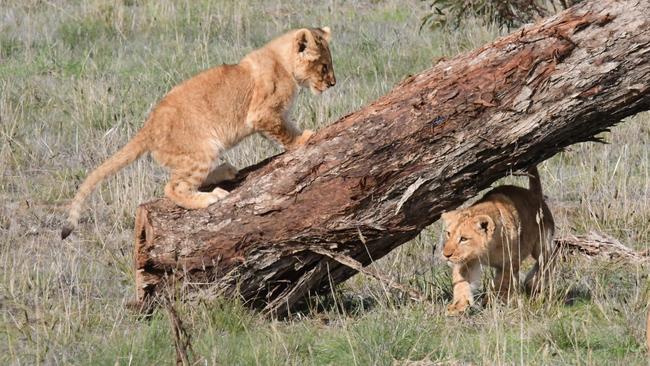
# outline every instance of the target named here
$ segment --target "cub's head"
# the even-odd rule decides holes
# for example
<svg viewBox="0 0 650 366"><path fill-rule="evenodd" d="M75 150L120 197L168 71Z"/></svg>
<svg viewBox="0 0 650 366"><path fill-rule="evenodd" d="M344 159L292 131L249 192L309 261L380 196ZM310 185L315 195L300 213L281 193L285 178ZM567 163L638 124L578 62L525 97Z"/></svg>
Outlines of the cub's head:
<svg viewBox="0 0 650 366"><path fill-rule="evenodd" d="M302 87L309 87L314 94L319 94L336 84L336 79L334 73L331 56L329 48L329 43L331 32L329 27L306 29L308 28L298 30L295 34L293 48L294 58L294 68L293 73L296 80Z"/></svg>
<svg viewBox="0 0 650 366"><path fill-rule="evenodd" d="M477 259L487 253L489 243L494 235L495 225L494 221L490 216L482 214L476 215L466 210L456 210L441 214L441 218L444 224L445 236L443 250L443 254L449 262L462 264Z"/></svg>

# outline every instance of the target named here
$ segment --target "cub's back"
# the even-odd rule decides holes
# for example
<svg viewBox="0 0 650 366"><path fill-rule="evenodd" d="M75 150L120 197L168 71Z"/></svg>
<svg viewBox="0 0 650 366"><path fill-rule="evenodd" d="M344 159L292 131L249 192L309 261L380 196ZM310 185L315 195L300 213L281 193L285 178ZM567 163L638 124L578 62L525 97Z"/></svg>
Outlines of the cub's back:
<svg viewBox="0 0 650 366"><path fill-rule="evenodd" d="M220 144L228 147L252 132L244 123L251 103L254 82L248 70L240 65L222 65L207 70L196 75L170 90L154 109L145 127L148 131L152 146L152 150L171 149L180 151L188 146L195 151L199 148L197 144L203 142L209 144L212 137L218 137ZM181 139L181 135L188 138Z"/></svg>
<svg viewBox="0 0 650 366"><path fill-rule="evenodd" d="M495 200L501 201L505 200L510 202L515 207L517 215L521 223L522 235L524 239L532 239L539 236L539 226L537 216L541 208L542 216L542 223L545 228L553 231L554 223L550 210L544 200L538 197L528 189L521 187L509 185L505 185L494 188L484 195L479 202L487 202Z"/></svg>
<svg viewBox="0 0 650 366"><path fill-rule="evenodd" d="M172 106L199 112L212 113L218 115L227 115L231 117L240 117L247 111L250 104L254 84L250 71L241 65L220 65L204 71L185 81L171 90L160 103L160 106Z"/></svg>

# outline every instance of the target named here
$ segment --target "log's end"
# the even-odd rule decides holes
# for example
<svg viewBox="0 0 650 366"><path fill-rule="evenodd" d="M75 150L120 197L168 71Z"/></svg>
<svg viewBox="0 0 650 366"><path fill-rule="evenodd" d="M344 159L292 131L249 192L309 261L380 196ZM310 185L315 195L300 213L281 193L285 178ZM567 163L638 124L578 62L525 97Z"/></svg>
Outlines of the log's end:
<svg viewBox="0 0 650 366"><path fill-rule="evenodd" d="M155 286L161 279L157 275L146 272L147 252L152 240L153 234L153 228L149 219L148 211L145 205L140 205L136 210L134 246L134 264L136 291L136 300L132 304L145 304L149 303L148 296L152 293Z"/></svg>

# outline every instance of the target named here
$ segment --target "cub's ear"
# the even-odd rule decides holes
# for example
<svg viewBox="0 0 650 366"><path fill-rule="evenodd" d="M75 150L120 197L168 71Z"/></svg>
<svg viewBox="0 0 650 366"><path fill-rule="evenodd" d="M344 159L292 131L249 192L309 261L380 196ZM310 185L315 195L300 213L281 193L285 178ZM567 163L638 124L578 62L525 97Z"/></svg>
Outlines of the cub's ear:
<svg viewBox="0 0 650 366"><path fill-rule="evenodd" d="M297 31L295 38L295 48L298 55L308 61L312 61L318 58L318 56L313 54L313 51L310 52L310 49L312 49L315 41L312 34L310 30L306 29L301 29Z"/></svg>
<svg viewBox="0 0 650 366"><path fill-rule="evenodd" d="M326 26L324 27L322 27L321 30L322 30L324 34L323 33L323 38L329 43L331 36L331 31L330 27Z"/></svg>
<svg viewBox="0 0 650 366"><path fill-rule="evenodd" d="M307 29L301 29L296 32L295 40L296 44L298 53L302 53L306 51L310 44L311 43L313 43L313 36L309 30Z"/></svg>
<svg viewBox="0 0 650 366"><path fill-rule="evenodd" d="M491 236L494 231L495 225L493 220L490 216L486 215L478 215L473 219L475 227L477 231L487 235Z"/></svg>
<svg viewBox="0 0 650 366"><path fill-rule="evenodd" d="M443 212L440 217L441 219L445 224L451 221L456 214L456 212L454 211L446 211L448 212Z"/></svg>
<svg viewBox="0 0 650 366"><path fill-rule="evenodd" d="M465 215L462 209L457 209L455 210L449 211L442 213L440 218L442 219L445 224L452 222L455 220L458 220L461 216L465 216Z"/></svg>

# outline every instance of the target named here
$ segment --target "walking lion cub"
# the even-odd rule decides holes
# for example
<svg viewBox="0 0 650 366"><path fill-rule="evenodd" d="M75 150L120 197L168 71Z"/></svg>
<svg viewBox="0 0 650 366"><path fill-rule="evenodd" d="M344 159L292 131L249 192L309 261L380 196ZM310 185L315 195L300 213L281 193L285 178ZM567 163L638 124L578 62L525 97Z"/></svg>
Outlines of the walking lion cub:
<svg viewBox="0 0 650 366"><path fill-rule="evenodd" d="M237 172L229 165L217 166L219 155L251 134L259 132L278 141L286 148L292 148L305 144L312 134L309 130L301 131L286 118L299 87L309 87L314 94L319 94L336 83L329 46L331 33L328 27L293 30L273 40L263 47L248 54L236 65L222 65L205 71L173 88L155 107L141 130L122 148L90 174L80 187L70 206L68 219L62 230L61 237L66 238L77 225L81 207L85 199L103 179L129 164L146 152L150 152L156 161L170 170L171 176L165 188L165 195L178 205L187 209L205 208L226 196L229 192L217 187L211 192L199 192L198 187L212 184Z"/></svg>
<svg viewBox="0 0 650 366"><path fill-rule="evenodd" d="M459 315L474 303L473 292L480 287L481 267L486 265L496 268L494 285L500 298L507 299L511 289L511 284L517 279L522 260L531 255L537 262L527 275L524 283L527 290L531 292L538 291L551 266L549 259L554 231L554 222L550 211L543 198L538 169L534 167L529 170L529 189L513 186L500 186L490 191L472 206L442 214L446 237L442 253L452 265L453 300L447 309L447 315Z"/></svg>

